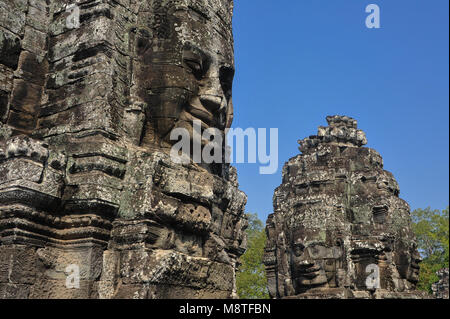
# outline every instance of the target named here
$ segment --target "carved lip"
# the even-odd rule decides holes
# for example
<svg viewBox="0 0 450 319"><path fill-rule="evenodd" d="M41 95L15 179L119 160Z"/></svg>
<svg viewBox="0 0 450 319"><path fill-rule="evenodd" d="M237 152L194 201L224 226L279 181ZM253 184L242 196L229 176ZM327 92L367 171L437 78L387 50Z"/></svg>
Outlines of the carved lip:
<svg viewBox="0 0 450 319"><path fill-rule="evenodd" d="M320 274L320 270L318 271L306 272L302 272L298 274L298 278L301 279L305 279L310 280L315 278L319 276Z"/></svg>
<svg viewBox="0 0 450 319"><path fill-rule="evenodd" d="M182 113L181 119L187 122L189 125L193 127L193 121L200 121L202 131L207 129L210 128L210 122L206 119L200 116L195 116L195 114L192 114L188 109L184 109L186 110Z"/></svg>
<svg viewBox="0 0 450 319"><path fill-rule="evenodd" d="M193 117L202 121L208 128L216 124L217 120L218 113L221 109L223 97L215 95L208 94L204 94L196 98L193 99L187 104L186 109Z"/></svg>
<svg viewBox="0 0 450 319"><path fill-rule="evenodd" d="M411 264L411 268L415 270L416 271L420 271L420 267L419 263L415 262L412 262Z"/></svg>
<svg viewBox="0 0 450 319"><path fill-rule="evenodd" d="M202 129L206 129L211 127L214 122L214 117L212 113L211 113L202 106L197 106L192 104L188 104L186 108L186 116L188 121L192 122L195 120L200 120Z"/></svg>
<svg viewBox="0 0 450 319"><path fill-rule="evenodd" d="M198 119L200 120L209 127L210 127L213 121L213 115L205 110L199 109L194 107L190 107L188 110L191 115L193 115L193 119Z"/></svg>
<svg viewBox="0 0 450 319"><path fill-rule="evenodd" d="M303 264L305 265L301 265L297 266L299 267L297 271L297 277L301 278L304 277L308 279L311 279L317 277L319 274L320 276L321 267L315 264Z"/></svg>

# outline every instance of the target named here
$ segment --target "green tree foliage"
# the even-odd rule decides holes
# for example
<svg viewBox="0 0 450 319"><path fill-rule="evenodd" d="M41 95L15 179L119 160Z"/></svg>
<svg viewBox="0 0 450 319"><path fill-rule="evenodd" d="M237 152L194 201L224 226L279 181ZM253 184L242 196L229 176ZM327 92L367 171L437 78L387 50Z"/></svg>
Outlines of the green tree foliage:
<svg viewBox="0 0 450 319"><path fill-rule="evenodd" d="M248 242L247 250L241 258L241 265L237 273L236 278L237 290L238 294L241 299L268 299L267 280L263 261L264 247L267 239L263 223L258 218L256 214L247 214L249 221L249 226L247 230Z"/></svg>
<svg viewBox="0 0 450 319"><path fill-rule="evenodd" d="M418 289L430 292L432 292L431 288L432 284L438 281L436 273L440 269L449 267L449 207L442 211L429 209L416 209L412 214L413 224L413 228L418 240L419 250L422 256L423 260L421 264L420 276L418 285Z"/></svg>

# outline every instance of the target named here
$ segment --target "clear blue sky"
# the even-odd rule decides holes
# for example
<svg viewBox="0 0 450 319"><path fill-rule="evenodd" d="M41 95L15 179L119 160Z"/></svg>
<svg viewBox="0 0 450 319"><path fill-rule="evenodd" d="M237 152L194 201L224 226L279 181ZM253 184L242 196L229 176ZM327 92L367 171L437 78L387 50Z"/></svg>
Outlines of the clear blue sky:
<svg viewBox="0 0 450 319"><path fill-rule="evenodd" d="M276 175L259 175L258 164L237 164L241 188L248 196L247 212L257 212L263 222L273 209L272 202L273 191L281 182L281 168L288 159L299 154L297 140L315 134L319 125L326 125L325 116L338 114L351 116L358 120L359 127L366 132L370 147L375 149L384 157L385 169L393 173L400 185L401 197L409 203L412 209L429 207L442 209L448 206L449 200L449 21L449 0L443 0L252 0L235 0L234 30L237 71L234 84L233 99L235 107L235 120L232 127L279 128L279 169ZM379 5L381 12L381 29L367 29L365 7L372 3Z"/></svg>

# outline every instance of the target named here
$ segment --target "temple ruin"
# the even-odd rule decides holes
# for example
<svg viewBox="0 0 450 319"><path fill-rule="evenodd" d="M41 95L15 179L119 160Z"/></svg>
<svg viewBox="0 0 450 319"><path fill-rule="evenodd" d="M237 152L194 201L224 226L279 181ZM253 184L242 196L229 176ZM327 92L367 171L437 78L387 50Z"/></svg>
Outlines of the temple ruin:
<svg viewBox="0 0 450 319"><path fill-rule="evenodd" d="M411 228L410 208L406 202L399 198L399 187L392 174L384 170L382 157L373 149L363 147L367 142L365 133L357 128L357 121L347 116L328 116L328 127L319 127L318 134L299 141L301 154L289 160L283 168L283 183L274 191L274 213L269 216L267 223L268 241L266 245L264 260L266 267L270 296L275 298L322 299L354 299L427 298L426 294L415 290L418 281L420 257L414 233Z"/></svg>
<svg viewBox="0 0 450 319"><path fill-rule="evenodd" d="M231 93L234 70L233 38L231 25L233 5L231 0L0 0L0 298L231 298L236 296L235 279L236 265L246 246L244 208L247 196L238 189L236 171L228 164L176 164L170 158L170 132L179 126L192 132L192 120L202 122L202 128L213 127L223 130L231 125L233 114Z"/></svg>

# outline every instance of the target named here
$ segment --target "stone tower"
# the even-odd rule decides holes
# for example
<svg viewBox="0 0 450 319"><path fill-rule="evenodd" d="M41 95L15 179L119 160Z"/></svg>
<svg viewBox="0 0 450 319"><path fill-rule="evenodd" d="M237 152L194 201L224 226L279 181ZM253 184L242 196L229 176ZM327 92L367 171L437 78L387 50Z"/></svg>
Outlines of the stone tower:
<svg viewBox="0 0 450 319"><path fill-rule="evenodd" d="M231 125L233 114L231 94L234 71L233 39L231 27L233 2L228 0L0 0L0 298L229 298L235 296L235 266L246 245L244 209L246 197L238 188L235 169L223 163L175 163L169 154L172 143L170 133L175 128L185 128L192 134L192 120L200 121L203 130L212 126L222 131Z"/></svg>
<svg viewBox="0 0 450 319"><path fill-rule="evenodd" d="M439 279L440 280L432 285L433 296L437 299L449 299L449 269L447 268L443 268L436 273Z"/></svg>
<svg viewBox="0 0 450 319"><path fill-rule="evenodd" d="M357 120L344 116L329 116L327 127L320 127L317 135L299 141L301 154L289 160L283 168L283 183L274 193L274 214L270 215L267 222L268 241L266 246L264 259L268 278L270 295L274 298L335 298L339 299L356 298L422 298L426 295L414 290L418 279L420 257L417 250L416 240L411 228L410 209L407 203L399 197L399 187L392 174L384 170L382 158L374 149L362 147L367 143L365 133L357 129Z"/></svg>

